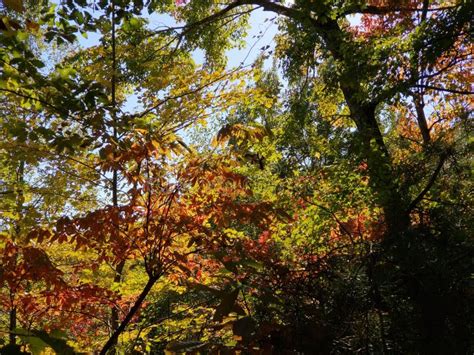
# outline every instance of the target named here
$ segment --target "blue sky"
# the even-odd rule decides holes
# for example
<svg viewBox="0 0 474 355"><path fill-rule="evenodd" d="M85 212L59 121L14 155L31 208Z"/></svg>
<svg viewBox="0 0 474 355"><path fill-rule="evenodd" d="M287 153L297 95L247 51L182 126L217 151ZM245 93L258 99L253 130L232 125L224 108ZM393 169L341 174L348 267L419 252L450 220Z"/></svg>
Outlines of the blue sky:
<svg viewBox="0 0 474 355"><path fill-rule="evenodd" d="M274 49L274 43L273 39L277 32L277 22L270 20L275 18L275 14L265 12L259 8L251 13L250 24L244 47L239 49L237 48L229 50L226 54L228 59L227 66L229 69L243 65L248 65L254 62L261 52L261 48L265 46L270 46L266 51ZM151 14L148 18L150 28L155 29L162 27L172 27L177 25L176 21L169 15L159 14ZM99 44L100 34L90 32L86 38L79 36L79 46L84 48ZM138 107L137 95L130 95L124 108L128 111L135 111ZM204 52L201 50L196 50L192 55L197 64L203 64L204 60ZM265 64L268 68L271 64L271 60L267 60Z"/></svg>
<svg viewBox="0 0 474 355"><path fill-rule="evenodd" d="M245 60L245 64L250 64L256 59L260 52L260 48L266 45L273 47L273 38L277 32L277 26L275 21L268 21L276 16L257 8L251 15L250 20L250 27L246 41L246 47L239 49L232 49L227 52L228 62L228 68L239 66ZM150 28L157 28L165 26L171 27L177 25L176 21L169 15L157 14L153 14L148 17ZM88 47L96 45L100 39L100 35L96 33L88 33L87 39L79 35L79 45L82 47ZM200 50L196 50L193 54L194 59L198 64L202 64L204 60L204 53Z"/></svg>

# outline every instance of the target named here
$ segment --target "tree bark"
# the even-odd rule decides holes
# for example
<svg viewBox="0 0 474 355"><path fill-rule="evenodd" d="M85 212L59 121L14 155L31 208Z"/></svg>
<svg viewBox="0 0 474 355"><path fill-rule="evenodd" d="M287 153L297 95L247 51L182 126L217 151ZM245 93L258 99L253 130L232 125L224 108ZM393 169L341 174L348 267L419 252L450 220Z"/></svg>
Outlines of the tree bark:
<svg viewBox="0 0 474 355"><path fill-rule="evenodd" d="M119 310L116 307L112 308L111 313L110 325L112 333L119 327ZM116 283L120 283L122 279L124 267L125 265L125 261L123 261L118 264L116 270L115 268L114 284ZM116 343L112 345L116 347Z"/></svg>
<svg viewBox="0 0 474 355"><path fill-rule="evenodd" d="M418 124L423 140L423 144L426 146L431 142L430 131L427 124L426 117L424 110L424 105L423 98L422 94L414 94L413 99L416 111L416 116Z"/></svg>

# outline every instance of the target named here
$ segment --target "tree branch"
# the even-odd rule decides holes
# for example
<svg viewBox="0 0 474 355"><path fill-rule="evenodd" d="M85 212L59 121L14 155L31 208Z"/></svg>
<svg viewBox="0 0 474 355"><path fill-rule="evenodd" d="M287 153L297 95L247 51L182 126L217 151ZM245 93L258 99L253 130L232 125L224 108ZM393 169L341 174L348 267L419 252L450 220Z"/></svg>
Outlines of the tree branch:
<svg viewBox="0 0 474 355"><path fill-rule="evenodd" d="M434 184L448 156L447 151L440 156L440 159L436 168L428 182L426 186L410 204L407 210L407 214L411 212L416 206L424 197L427 194Z"/></svg>
<svg viewBox="0 0 474 355"><path fill-rule="evenodd" d="M449 6L427 9L423 6L422 8L408 7L401 7L379 6L367 6L364 8L359 8L348 10L342 13L341 16L344 16L358 14L384 15L390 14L396 12L421 12L423 13L441 11L453 9L461 5L452 5L454 6Z"/></svg>
<svg viewBox="0 0 474 355"><path fill-rule="evenodd" d="M414 87L428 89L439 91L447 92L457 94L466 95L470 95L474 94L474 91L463 90L453 89L444 88L435 86L427 85L414 85Z"/></svg>
<svg viewBox="0 0 474 355"><path fill-rule="evenodd" d="M106 343L100 352L100 355L106 355L109 350L111 350L116 343L120 334L124 331L129 323L141 307L143 302L154 285L159 278L159 276L154 276L156 277L149 278L144 288L140 294L132 307L117 329L115 329L112 335Z"/></svg>

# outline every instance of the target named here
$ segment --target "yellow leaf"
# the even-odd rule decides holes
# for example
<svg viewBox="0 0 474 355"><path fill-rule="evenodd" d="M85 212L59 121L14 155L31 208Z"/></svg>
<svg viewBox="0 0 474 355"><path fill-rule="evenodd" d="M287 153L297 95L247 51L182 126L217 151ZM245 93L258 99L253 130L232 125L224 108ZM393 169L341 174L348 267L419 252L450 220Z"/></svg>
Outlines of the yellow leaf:
<svg viewBox="0 0 474 355"><path fill-rule="evenodd" d="M35 33L39 30L40 26L38 23L28 20L26 22L26 28L30 31L34 33Z"/></svg>
<svg viewBox="0 0 474 355"><path fill-rule="evenodd" d="M138 132L144 135L148 133L148 130L140 128L136 128L134 129L137 133Z"/></svg>

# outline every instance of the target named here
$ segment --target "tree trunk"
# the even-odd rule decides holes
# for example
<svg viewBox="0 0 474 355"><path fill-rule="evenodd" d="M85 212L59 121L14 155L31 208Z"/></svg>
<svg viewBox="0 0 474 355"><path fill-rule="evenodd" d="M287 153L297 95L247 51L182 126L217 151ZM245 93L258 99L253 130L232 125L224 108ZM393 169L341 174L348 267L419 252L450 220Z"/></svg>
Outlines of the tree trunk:
<svg viewBox="0 0 474 355"><path fill-rule="evenodd" d="M406 202L402 196L397 176L395 176L391 159L376 118L375 111L378 104L370 98L364 97L364 91L359 80L353 75L352 58L354 54L349 49L353 47L357 50L340 28L337 21L329 21L324 25L315 28L321 34L328 49L336 60L342 63L343 67L339 83L353 120L357 127L360 140L362 156L367 162L371 185L379 204L383 207L388 239L406 230L409 225L409 217L406 211Z"/></svg>
<svg viewBox="0 0 474 355"><path fill-rule="evenodd" d="M426 147L430 142L431 141L430 132L427 124L426 117L424 111L424 106L423 99L421 94L415 94L417 95L413 95L414 104L415 104L417 122L423 139L423 143Z"/></svg>
<svg viewBox="0 0 474 355"><path fill-rule="evenodd" d="M360 136L362 148L362 156L366 159L368 167L371 184L375 192L378 202L383 208L387 230L387 238L401 233L409 227L409 218L406 207L406 203L400 191L400 188L393 170L393 165L388 151L384 143L382 135L375 117L375 106L369 107L353 102L353 97L343 89L353 117L358 129Z"/></svg>
<svg viewBox="0 0 474 355"><path fill-rule="evenodd" d="M24 198L24 194L23 189L24 179L25 161L21 160L19 163L16 176L16 210L18 218L15 222L12 241L16 242L20 239L22 230L21 229L21 225L23 217ZM16 344L16 337L15 330L17 327L17 315L15 303L15 290L10 289L11 308L9 312L9 344L14 345Z"/></svg>
<svg viewBox="0 0 474 355"><path fill-rule="evenodd" d="M113 333L109 339L100 352L100 355L105 355L117 344L118 338L120 335L126 328L129 323L136 314L140 308L143 302L154 285L159 278L155 276L149 278L144 288L137 299L132 307L124 319L119 326L115 329Z"/></svg>
<svg viewBox="0 0 474 355"><path fill-rule="evenodd" d="M365 96L369 95L362 87L361 82L357 77L357 64L354 60L360 50L358 44L352 42L350 37L340 28L337 19L330 19L323 17L325 21L321 21L309 13L268 0L238 0L229 5L221 11L196 24L201 24L224 15L238 6L247 5L261 6L265 11L270 11L289 18L297 22L309 31L313 31L322 39L324 46L341 66L341 71L338 80L353 119L357 126L362 147L362 157L367 161L371 183L379 203L383 209L387 228L387 236L394 236L406 230L410 224L406 206L397 178L394 174L392 163L377 122L375 116L375 109L379 103Z"/></svg>
<svg viewBox="0 0 474 355"><path fill-rule="evenodd" d="M17 321L16 314L16 308L12 303L12 307L9 313L9 344L11 345L15 345L16 343L16 335L15 330L17 326L16 321Z"/></svg>
<svg viewBox="0 0 474 355"><path fill-rule="evenodd" d="M114 307L111 312L111 321L110 319L111 335L119 326L119 313L118 308ZM122 279L123 272L125 264L125 261L121 261L115 270L114 283L120 283ZM117 346L114 342L113 347ZM115 350L113 350L112 353L115 353Z"/></svg>
<svg viewBox="0 0 474 355"><path fill-rule="evenodd" d="M118 143L118 135L117 126L118 122L117 118L116 85L116 45L115 22L115 1L111 1L111 21L112 61L111 86L111 112L113 128L113 133L114 141ZM112 201L113 207L118 208L118 171L114 167L112 179ZM118 309L114 307L111 311L110 326L111 324L111 335L115 334L119 326L119 314ZM114 283L120 283L122 280L123 272L125 264L125 259L116 266L114 278ZM111 354L116 354L115 348L117 344L118 337L112 337L108 340L112 342L109 347L111 350ZM116 226L117 230L116 236L119 236L119 226Z"/></svg>

